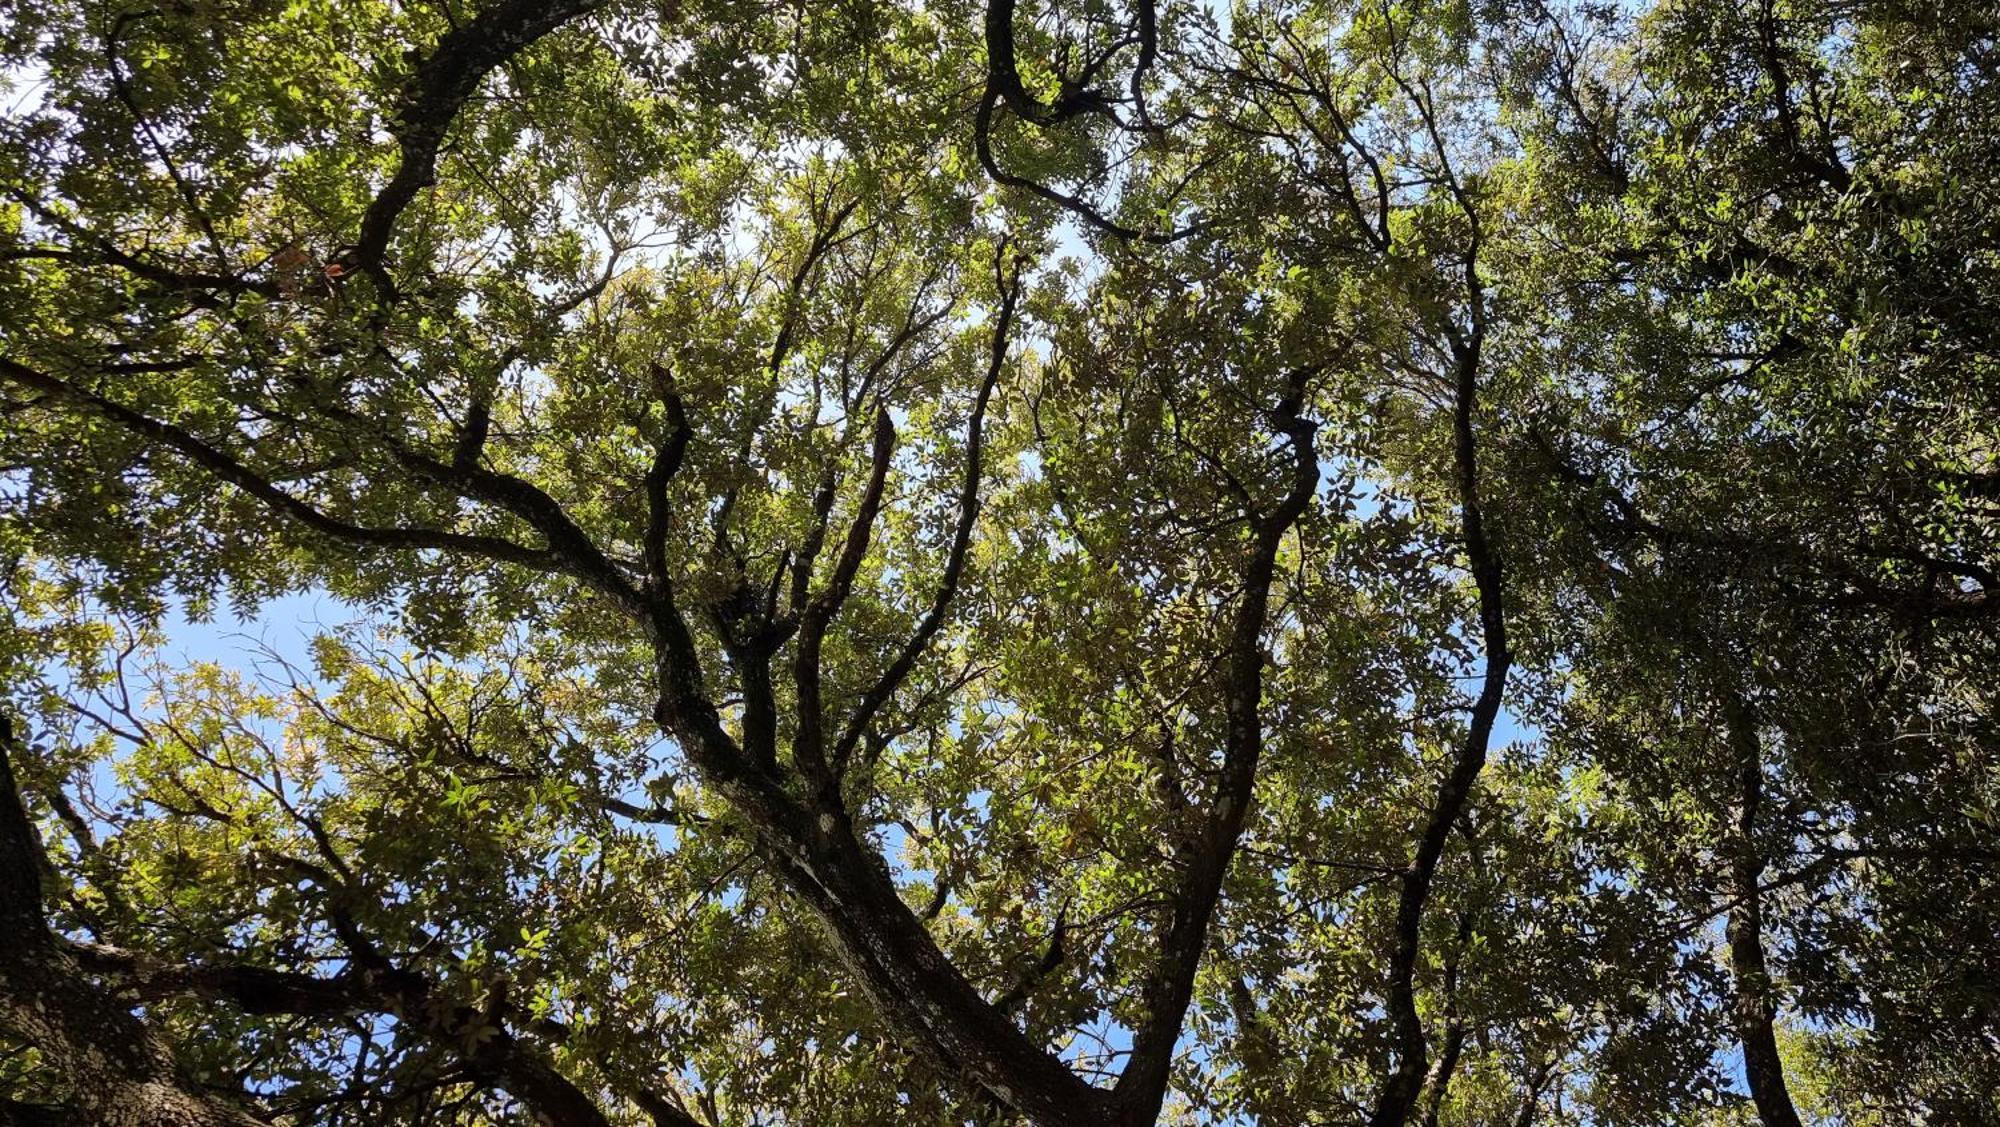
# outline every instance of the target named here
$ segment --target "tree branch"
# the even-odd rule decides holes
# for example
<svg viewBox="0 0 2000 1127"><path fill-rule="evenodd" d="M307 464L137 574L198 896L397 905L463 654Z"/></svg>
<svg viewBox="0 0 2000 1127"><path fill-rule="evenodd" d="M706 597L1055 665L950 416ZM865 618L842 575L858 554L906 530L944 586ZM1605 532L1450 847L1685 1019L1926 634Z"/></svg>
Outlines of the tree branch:
<svg viewBox="0 0 2000 1127"><path fill-rule="evenodd" d="M834 752L832 771L838 778L876 714L897 691L940 630L958 590L978 513L983 461L983 425L989 403L1005 363L1020 292L1018 261L1011 274L998 278L1001 299L991 340L988 368L975 400L967 426L966 464L958 500L958 514L939 585L925 613L892 662L862 696L839 736Z"/></svg>
<svg viewBox="0 0 2000 1127"><path fill-rule="evenodd" d="M880 508L896 436L886 407L877 410L872 448L870 474L828 586L807 607L801 618L793 665L798 714L792 756L801 773L817 787L830 791L836 778L827 765L824 746L824 707L822 699L822 649L827 630L850 594L856 576L864 558ZM820 796L838 803L837 792Z"/></svg>
<svg viewBox="0 0 2000 1127"><path fill-rule="evenodd" d="M1475 314L1469 333L1451 333L1455 364L1454 456L1463 551L1476 586L1485 666L1480 693L1472 707L1467 733L1439 790L1399 892L1395 939L1388 979L1387 1005L1398 1043L1395 1067L1383 1086L1371 1121L1372 1127L1403 1127L1420 1092L1426 1073L1427 1037L1415 1004L1414 973L1421 946L1422 917L1448 834L1469 800L1473 786L1484 765L1512 661L1503 614L1504 577L1500 559L1486 532L1481 506L1474 426L1484 319ZM1468 297L1477 311L1481 301L1475 267L1467 265ZM1477 245L1468 254L1468 263L1477 259Z"/></svg>
<svg viewBox="0 0 2000 1127"><path fill-rule="evenodd" d="M1731 1008L1743 1052L1745 1073L1763 1127L1801 1127L1802 1121L1789 1093L1773 1026L1777 1008L1763 944L1763 901L1760 881L1766 864L1757 841L1757 820L1764 800L1764 773L1757 719L1748 701L1732 687L1723 703L1726 734L1738 781L1731 840L1728 844L1730 886L1736 901L1729 910L1725 926L1731 989Z"/></svg>
<svg viewBox="0 0 2000 1127"><path fill-rule="evenodd" d="M501 0L444 36L402 87L391 127L401 152L397 171L374 199L363 218L358 240L347 257L348 264L369 271L390 298L396 292L382 263L397 220L421 189L433 183L437 158L450 125L487 74L569 20L602 6L605 0Z"/></svg>
<svg viewBox="0 0 2000 1127"><path fill-rule="evenodd" d="M1179 1037L1214 913L1252 801L1263 740L1261 708L1265 666L1270 660L1262 641L1277 556L1284 538L1305 512L1321 480L1314 440L1316 425L1302 417L1306 381L1318 369L1301 368L1292 373L1286 395L1272 412L1275 427L1288 438L1293 457L1288 491L1277 506L1256 520L1252 554L1244 570L1244 592L1232 620L1225 685L1226 733L1223 761L1214 799L1204 813L1200 835L1185 848L1183 877L1170 905L1158 964L1145 984L1148 1018L1135 1032L1131 1055L1115 1089L1124 1123L1150 1123L1157 1117L1170 1075L1174 1047Z"/></svg>
<svg viewBox="0 0 2000 1127"><path fill-rule="evenodd" d="M204 1089L180 1068L167 1044L129 1009L97 988L48 926L42 907L44 858L38 837L23 805L11 763L21 752L12 717L0 712L0 1027L39 1049L51 1066L64 1076L73 1095L60 1109L60 1122L81 1127L120 1127L141 1122L183 1127L262 1127L263 1121L241 1106ZM8 1104L0 1112L30 1123L45 1110Z"/></svg>
<svg viewBox="0 0 2000 1127"><path fill-rule="evenodd" d="M66 402L137 435L167 447L287 517L322 535L357 546L379 549L449 551L530 568L537 571L569 574L595 584L603 578L546 548L531 548L503 538L418 528L365 526L342 520L285 491L232 456L178 426L152 418L91 391L0 356L0 378Z"/></svg>

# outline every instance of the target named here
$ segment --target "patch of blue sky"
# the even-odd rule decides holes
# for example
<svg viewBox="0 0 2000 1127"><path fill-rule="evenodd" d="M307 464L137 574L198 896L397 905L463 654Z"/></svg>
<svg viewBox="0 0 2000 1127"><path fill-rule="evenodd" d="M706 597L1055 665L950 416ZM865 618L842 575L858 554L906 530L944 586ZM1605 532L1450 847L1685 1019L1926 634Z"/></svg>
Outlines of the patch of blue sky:
<svg viewBox="0 0 2000 1127"><path fill-rule="evenodd" d="M298 670L312 669L312 640L362 622L364 611L322 590L309 589L268 599L251 611L243 611L225 602L214 613L192 619L184 602L172 604L160 627L167 640L161 656L186 663L209 662L236 668L256 661L260 656L274 655Z"/></svg>

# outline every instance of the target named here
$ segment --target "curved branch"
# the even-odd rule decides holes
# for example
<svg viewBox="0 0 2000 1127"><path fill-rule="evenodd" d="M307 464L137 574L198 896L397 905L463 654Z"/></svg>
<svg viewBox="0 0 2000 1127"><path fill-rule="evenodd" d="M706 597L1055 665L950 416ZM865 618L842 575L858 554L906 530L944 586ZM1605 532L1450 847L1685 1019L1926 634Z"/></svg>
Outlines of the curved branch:
<svg viewBox="0 0 2000 1127"><path fill-rule="evenodd" d="M987 0L984 28L988 60L989 87L1017 116L1041 126L1057 124L1088 114L1112 116L1114 102L1110 97L1090 87L1089 83L1122 49L1137 42L1141 50L1141 60L1132 80L1135 89L1157 54L1157 20L1153 0L1138 0L1139 30L1135 37L1118 41L1095 57L1077 80L1063 77L1058 97L1053 103L1042 103L1026 90L1018 70L1014 28L1016 0Z"/></svg>
<svg viewBox="0 0 2000 1127"><path fill-rule="evenodd" d="M870 475L828 585L802 614L793 666L799 720L793 742L793 759L807 779L823 789L834 786L834 774L828 768L825 755L821 660L825 634L848 598L871 539L873 525L879 513L896 436L887 408L877 411L872 447ZM837 793L821 796L837 803Z"/></svg>
<svg viewBox="0 0 2000 1127"><path fill-rule="evenodd" d="M648 511L648 519L643 541L642 556L649 583L656 586L666 581L668 576L667 541L671 523L667 494L668 487L681 469L692 436L683 399L669 384L666 371L655 364L653 372L665 409L668 432L658 443L645 482Z"/></svg>
<svg viewBox="0 0 2000 1127"><path fill-rule="evenodd" d="M1198 222L1167 232L1147 232L1121 224L1105 216L1094 207L1076 197L1029 178L1008 172L1000 166L992 150L991 137L994 112L1001 99L1001 93L989 83L975 113L975 150L980 163L989 176L998 183L1023 190L1055 204L1081 219L1088 227L1124 240L1157 245L1170 244L1208 229L1212 224Z"/></svg>
<svg viewBox="0 0 2000 1127"><path fill-rule="evenodd" d="M173 424L152 418L91 391L23 365L9 358L0 357L0 378L72 404L119 427L171 449L288 518L331 538L366 548L451 551L546 572L562 572L589 579L552 550L532 548L504 538L398 526L385 527L354 524L331 515L280 488L227 453Z"/></svg>
<svg viewBox="0 0 2000 1127"><path fill-rule="evenodd" d="M364 215L358 240L348 257L349 264L369 271L391 296L394 292L382 263L397 220L421 189L433 183L438 154L451 123L488 73L569 20L602 6L607 0L504 0L442 37L429 56L403 85L391 129L400 148L400 162L394 176L379 192Z"/></svg>
<svg viewBox="0 0 2000 1127"><path fill-rule="evenodd" d="M997 183L1025 190L1068 211L1097 231L1127 240L1156 244L1169 244L1207 229L1208 223L1196 223L1170 232L1147 232L1118 223L1079 198L1032 179L1003 170L993 152L991 138L995 110L1002 104L1019 119L1044 128L1087 116L1101 116L1120 123L1115 108L1120 99L1094 88L1092 83L1119 53L1136 44L1139 53L1128 81L1129 99L1137 109L1142 133L1156 130L1147 113L1143 90L1145 79L1159 57L1156 0L1136 0L1136 26L1132 35L1116 41L1095 56L1075 79L1064 75L1056 100L1045 104L1027 90L1019 73L1014 32L1015 0L988 0L984 24L988 63L987 84L975 114L975 149L983 169Z"/></svg>
<svg viewBox="0 0 2000 1127"><path fill-rule="evenodd" d="M1476 316L1470 334L1452 334L1457 370L1454 419L1454 452L1463 550L1476 587L1485 663L1481 691L1473 706L1466 735L1438 792L1409 868L1403 873L1388 983L1387 1005L1398 1043L1395 1068L1385 1082L1370 1122L1373 1127L1403 1127L1418 1097L1426 1075L1427 1045L1423 1022L1415 1007L1414 975L1421 944L1422 919L1445 842L1469 800L1473 786L1486 761L1512 661L1503 614L1504 576L1500 559L1485 530L1480 498L1474 424L1483 322ZM1479 300L1475 276L1468 267L1475 309Z"/></svg>

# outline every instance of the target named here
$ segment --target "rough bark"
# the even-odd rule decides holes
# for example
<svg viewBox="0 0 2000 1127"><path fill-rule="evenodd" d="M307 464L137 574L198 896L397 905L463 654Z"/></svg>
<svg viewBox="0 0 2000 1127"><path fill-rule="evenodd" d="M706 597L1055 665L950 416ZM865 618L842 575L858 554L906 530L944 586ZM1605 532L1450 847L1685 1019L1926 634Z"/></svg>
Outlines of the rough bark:
<svg viewBox="0 0 2000 1127"><path fill-rule="evenodd" d="M65 1081L70 1100L58 1109L13 1106L2 1114L22 1123L57 1121L81 1127L259 1127L264 1122L233 1101L203 1089L180 1069L168 1045L122 1004L92 982L48 925L43 907L42 854L35 830L22 804L10 763L17 749L11 718L0 714L0 948L0 1024L13 1036L36 1047Z"/></svg>
<svg viewBox="0 0 2000 1127"><path fill-rule="evenodd" d="M794 771L789 772L771 756L730 736L705 685L699 653L668 576L657 575L648 589L647 630L657 656L657 724L681 744L703 779L747 820L772 870L820 921L842 961L888 1022L904 1031L940 1067L963 1076L1035 1123L1060 1126L1106 1123L1111 1094L1091 1086L1023 1033L952 964L914 912L904 903L884 862L858 835L837 787L838 755L830 762L822 749L826 726L816 694L817 669L795 669L801 691L803 745L794 748ZM968 433L968 462L958 521L937 596L912 637L862 702L862 710L880 706L939 626L957 585L978 497L980 420L1004 361L1017 287L1003 280L989 367ZM872 505L863 503L828 592L807 609L799 634L809 648L838 609L844 585L865 548ZM872 482L885 471L893 433L878 426Z"/></svg>
<svg viewBox="0 0 2000 1127"><path fill-rule="evenodd" d="M1290 442L1292 458L1289 488L1277 507L1254 518L1255 540L1245 576L1245 589L1232 621L1225 686L1226 736L1221 776L1197 839L1183 853L1185 869L1174 895L1158 967L1147 984L1148 1019L1135 1033L1132 1052L1115 1091L1124 1123L1149 1124L1157 1117L1170 1077L1174 1046L1178 1041L1215 910L1253 798L1263 743L1262 702L1266 656L1263 640L1278 551L1286 535L1305 512L1320 481L1313 424L1300 416L1309 369L1295 371L1285 397L1273 414L1278 428Z"/></svg>

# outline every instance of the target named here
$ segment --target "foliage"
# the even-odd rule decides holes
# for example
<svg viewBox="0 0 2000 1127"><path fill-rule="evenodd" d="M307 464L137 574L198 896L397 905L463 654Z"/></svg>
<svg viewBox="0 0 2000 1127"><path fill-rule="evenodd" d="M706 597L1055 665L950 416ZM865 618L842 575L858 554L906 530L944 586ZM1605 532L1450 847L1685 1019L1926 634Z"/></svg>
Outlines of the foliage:
<svg viewBox="0 0 2000 1127"><path fill-rule="evenodd" d="M1953 0L1665 0L1653 7L1471 0L779 5L501 0L477 4L8 2L0 40L12 105L0 127L0 744L0 1123L863 1123L2000 1123L2000 729L2000 17ZM344 611L309 647L184 656L174 626L319 596Z"/></svg>

